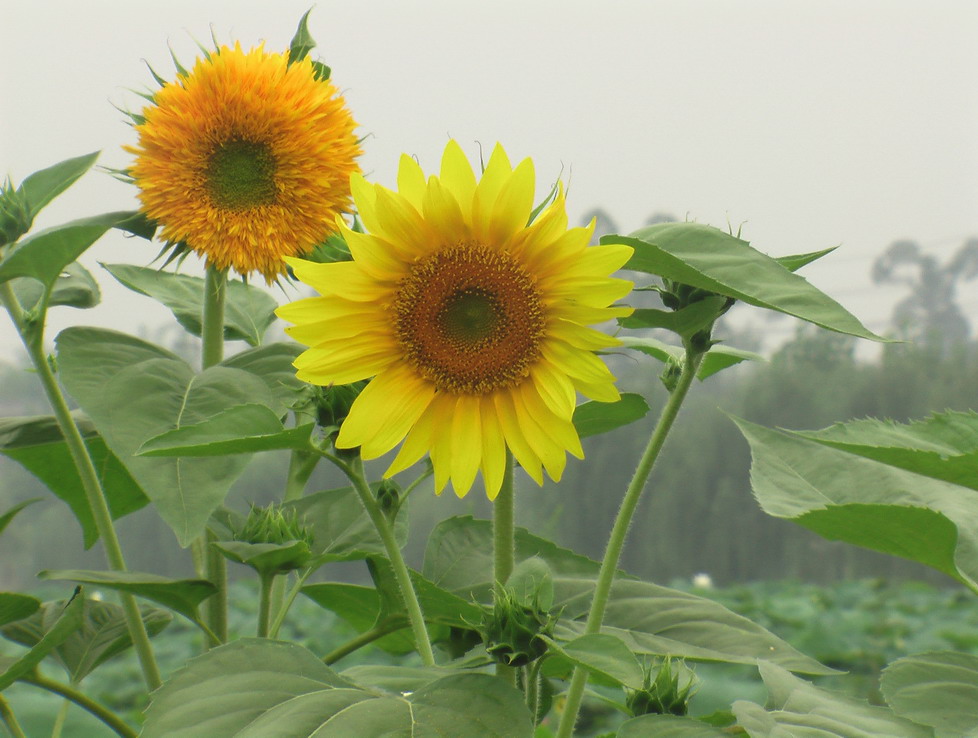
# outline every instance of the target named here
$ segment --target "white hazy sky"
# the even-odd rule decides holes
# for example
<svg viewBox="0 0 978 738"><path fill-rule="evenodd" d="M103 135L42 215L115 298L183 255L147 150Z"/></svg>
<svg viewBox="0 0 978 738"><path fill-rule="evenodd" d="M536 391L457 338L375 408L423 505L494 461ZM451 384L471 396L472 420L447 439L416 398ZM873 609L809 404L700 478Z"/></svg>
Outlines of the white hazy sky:
<svg viewBox="0 0 978 738"><path fill-rule="evenodd" d="M477 4L458 0L319 2L309 26L319 45L313 54L330 65L367 139L362 164L369 177L393 187L398 156L409 151L432 171L449 135L471 152L500 140L513 158L534 157L540 195L561 170L570 181L571 220L600 204L627 233L659 210L722 227L745 223L743 233L760 250L776 255L842 245L835 255L806 269L805 276L880 331L899 293L871 285L871 259L897 238L914 238L927 252L947 256L978 231L978 3L962 0L498 0ZM99 148L103 165L125 168L130 158L119 147L135 138L111 103L138 109L142 103L129 89L145 89L151 81L144 58L164 77L172 77L167 43L187 67L213 31L219 40L284 50L310 0L267 2L0 0L0 172L19 180L36 169ZM157 249L111 233L82 258L102 284L107 304L85 312L59 308L51 315L49 336L71 322L104 325L129 331L170 320L165 310L116 286L97 261L148 264ZM133 190L94 171L40 216L38 227L98 212L136 207ZM960 302L977 322L978 282L964 283ZM16 341L12 329L0 320L0 351L8 353ZM791 332L786 320L770 330Z"/></svg>

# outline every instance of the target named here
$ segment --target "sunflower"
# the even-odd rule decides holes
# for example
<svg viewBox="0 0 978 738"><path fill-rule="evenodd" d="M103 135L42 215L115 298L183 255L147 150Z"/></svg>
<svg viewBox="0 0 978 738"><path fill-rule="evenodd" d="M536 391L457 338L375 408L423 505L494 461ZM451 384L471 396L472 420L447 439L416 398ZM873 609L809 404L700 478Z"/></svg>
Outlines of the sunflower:
<svg viewBox="0 0 978 738"><path fill-rule="evenodd" d="M282 257L304 254L334 231L336 215L350 208L349 175L360 170L354 159L361 153L354 132L356 124L337 90L308 58L289 63L288 54L266 53L261 45L245 53L237 43L233 49L225 46L199 59L189 73L182 71L174 82L163 85L137 121L138 146L125 148L137 157L129 173L139 188L144 213L162 225L161 237L172 246L183 244L206 258L208 264L220 269L231 268L244 275L259 271L270 284L286 270Z"/></svg>
<svg viewBox="0 0 978 738"><path fill-rule="evenodd" d="M385 476L404 470L430 451L438 494L450 479L456 494L464 497L481 469L488 498L495 498L503 479L507 447L536 483L543 484L543 470L556 481L563 475L567 453L584 456L572 418L578 394L609 403L619 399L612 373L593 352L620 342L588 326L631 313L631 308L608 306L631 291L632 282L608 277L628 260L633 250L625 245L588 246L594 227L568 229L563 192L529 225L534 196L534 168L528 158L514 169L501 146L496 145L479 182L458 144L451 140L444 151L440 175L427 178L412 157L401 156L397 193L353 175L351 183L357 209L368 233L357 233L340 224L354 260L326 265L288 258L297 278L322 294L280 307L277 315L295 324L285 330L296 340L310 347L295 360L298 378L316 384L343 384L373 377L352 406L335 442L339 449L360 446L363 459L379 457L404 441Z"/></svg>

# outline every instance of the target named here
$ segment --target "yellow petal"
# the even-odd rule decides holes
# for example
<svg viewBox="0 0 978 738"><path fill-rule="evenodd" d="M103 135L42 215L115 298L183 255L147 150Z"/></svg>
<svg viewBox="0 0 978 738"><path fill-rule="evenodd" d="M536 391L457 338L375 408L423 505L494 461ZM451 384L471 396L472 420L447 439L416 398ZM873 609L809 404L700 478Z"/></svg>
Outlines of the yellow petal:
<svg viewBox="0 0 978 738"><path fill-rule="evenodd" d="M376 302L382 300L391 287L373 278L358 264L352 261L321 264L300 259L287 258L286 262L291 266L297 278L315 289L324 295L335 295L356 301Z"/></svg>
<svg viewBox="0 0 978 738"><path fill-rule="evenodd" d="M441 162L440 179L447 189L453 193L466 219L471 217L472 198L476 188L476 179L472 169L463 151L456 141L450 140L446 146Z"/></svg>
<svg viewBox="0 0 978 738"><path fill-rule="evenodd" d="M482 461L481 466L486 494L489 500L495 500L501 487L505 473L507 460L505 440L495 406L490 397L482 398L481 406L482 428Z"/></svg>
<svg viewBox="0 0 978 738"><path fill-rule="evenodd" d="M590 352L574 348L559 340L547 340L542 345L541 352L545 360L553 364L557 370L561 371L569 376L592 384L613 381L614 377L602 361Z"/></svg>
<svg viewBox="0 0 978 738"><path fill-rule="evenodd" d="M586 248L577 260L562 270L561 274L564 278L583 277L608 276L624 266L635 252L631 246L620 244L606 244Z"/></svg>
<svg viewBox="0 0 978 738"><path fill-rule="evenodd" d="M519 426L527 442L541 461L549 476L555 481L559 481L561 477L566 464L566 455L563 448L559 447L542 427L524 401L523 392L513 392L513 405ZM524 383L531 386L533 383Z"/></svg>
<svg viewBox="0 0 978 738"><path fill-rule="evenodd" d="M573 384L568 376L555 369L552 365L544 361L539 361L531 368L530 375L537 390L550 410L559 417L566 418L572 417L576 404L576 394Z"/></svg>
<svg viewBox="0 0 978 738"><path fill-rule="evenodd" d="M540 459L530 446L524 436L519 424L510 391L495 392L494 402L500 424L506 443L516 459L532 479L542 486L543 482Z"/></svg>
<svg viewBox="0 0 978 738"><path fill-rule="evenodd" d="M396 281L406 274L409 268L409 264L399 257L395 247L377 236L353 231L343 226L342 234L349 248L354 261L372 278L383 281Z"/></svg>
<svg viewBox="0 0 978 738"><path fill-rule="evenodd" d="M410 202L417 210L421 209L422 198L425 190L425 178L421 167L414 158L403 153L400 159L397 180L398 192Z"/></svg>
<svg viewBox="0 0 978 738"><path fill-rule="evenodd" d="M572 381L576 390L586 397L593 400L603 402L616 402L620 400L620 394L614 384L613 379L607 381L595 383L588 383L572 377Z"/></svg>
<svg viewBox="0 0 978 738"><path fill-rule="evenodd" d="M558 319L550 322L547 331L548 335L562 340L574 347L590 351L595 351L621 345L620 340L598 331L567 320Z"/></svg>
<svg viewBox="0 0 978 738"><path fill-rule="evenodd" d="M377 216L382 226L382 233L387 239L415 257L425 255L440 246L438 235L407 200L380 187L377 192Z"/></svg>
<svg viewBox="0 0 978 738"><path fill-rule="evenodd" d="M458 497L464 497L471 487L480 465L482 453L481 436L480 400L478 396L462 395L458 399L452 420L451 431L452 438L451 477L453 488Z"/></svg>
<svg viewBox="0 0 978 738"><path fill-rule="evenodd" d="M315 322L286 327L284 332L294 340L308 346L317 347L327 341L341 340L368 333L374 334L383 333L390 333L389 319L382 311L371 311L369 312L349 313L338 319L334 318Z"/></svg>
<svg viewBox="0 0 978 738"><path fill-rule="evenodd" d="M605 277L579 277L571 280L567 280L544 288L544 292L548 300L553 301L562 299L575 301L581 304L596 307L604 307L630 293L634 285L632 281Z"/></svg>
<svg viewBox="0 0 978 738"><path fill-rule="evenodd" d="M381 227L376 215L376 186L368 181L358 172L351 175L350 182L351 190L357 210L357 214L367 230L380 235Z"/></svg>
<svg viewBox="0 0 978 738"><path fill-rule="evenodd" d="M528 269L535 271L534 265L541 252L547 249L567 231L568 221L562 187L561 187L553 203L544 210L531 225L518 234L511 243L511 252L527 265Z"/></svg>
<svg viewBox="0 0 978 738"><path fill-rule="evenodd" d="M410 467L419 461L431 447L434 428L434 402L432 402L409 432L403 444L391 464L385 472L383 477L388 478Z"/></svg>
<svg viewBox="0 0 978 738"><path fill-rule="evenodd" d="M626 317L634 313L634 308L628 306L594 307L567 302L562 302L552 306L550 312L552 316L565 319L583 325L599 324L620 317Z"/></svg>
<svg viewBox="0 0 978 738"><path fill-rule="evenodd" d="M576 429L570 419L553 413L546 405L533 383L527 382L520 386L522 400L527 411L540 428L555 444L578 458L583 458L583 452Z"/></svg>
<svg viewBox="0 0 978 738"><path fill-rule="evenodd" d="M336 448L352 448L360 445L363 459L375 458L390 450L405 437L427 408L435 394L434 385L418 378L412 367L402 364L398 364L375 377L355 400L336 440Z"/></svg>
<svg viewBox="0 0 978 738"><path fill-rule="evenodd" d="M452 436L450 432L456 403L456 396L448 394L439 394L433 402L434 423L433 440L430 451L430 456L434 471L434 492L440 496L450 478L452 462Z"/></svg>
<svg viewBox="0 0 978 738"><path fill-rule="evenodd" d="M489 239L490 234L489 230L496 200L499 194L512 172L512 168L508 158L502 147L497 143L483 173L474 193L472 203L472 225L476 238L484 240Z"/></svg>
<svg viewBox="0 0 978 738"><path fill-rule="evenodd" d="M492 214L489 226L489 236L491 243L502 245L525 228L532 210L535 191L535 175L532 160L524 159L516 168L501 189L492 208Z"/></svg>
<svg viewBox="0 0 978 738"><path fill-rule="evenodd" d="M380 348L374 351L347 356L340 360L332 357L297 368L296 377L302 381L317 385L326 386L333 384L342 385L369 378L384 370L397 359L389 349Z"/></svg>
<svg viewBox="0 0 978 738"><path fill-rule="evenodd" d="M456 243L467 239L469 235L469 229L465 222L463 214L458 202L450 191L436 177L430 177L423 198L422 206L425 219L440 236L444 245Z"/></svg>

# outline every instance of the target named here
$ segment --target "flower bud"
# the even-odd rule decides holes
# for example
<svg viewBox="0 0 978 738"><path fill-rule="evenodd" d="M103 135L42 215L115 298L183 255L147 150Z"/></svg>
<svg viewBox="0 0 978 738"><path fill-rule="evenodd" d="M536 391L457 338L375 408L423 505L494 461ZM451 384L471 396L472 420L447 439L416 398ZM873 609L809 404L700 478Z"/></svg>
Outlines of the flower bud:
<svg viewBox="0 0 978 738"><path fill-rule="evenodd" d="M626 704L633 715L656 714L683 716L688 713L688 706L698 687L698 683L694 674L682 661L673 662L669 657L658 663L653 663L646 667L643 690L629 690L626 699Z"/></svg>
<svg viewBox="0 0 978 738"><path fill-rule="evenodd" d="M275 575L301 568L307 564L312 557L311 548L313 541L311 533L299 520L295 508L283 508L274 504L264 508L253 505L247 518L239 530L233 532L233 540L216 542L212 544L228 558L251 567L262 575Z"/></svg>
<svg viewBox="0 0 978 738"><path fill-rule="evenodd" d="M510 588L503 588L494 605L492 612L488 613L483 624L482 633L487 652L499 663L513 667L525 666L544 655L547 650L547 644L540 636L552 637L557 617L540 606L538 598L530 603L520 600Z"/></svg>
<svg viewBox="0 0 978 738"><path fill-rule="evenodd" d="M30 230L32 222L29 205L21 192L15 189L9 179L4 183L0 185L0 247L13 243Z"/></svg>

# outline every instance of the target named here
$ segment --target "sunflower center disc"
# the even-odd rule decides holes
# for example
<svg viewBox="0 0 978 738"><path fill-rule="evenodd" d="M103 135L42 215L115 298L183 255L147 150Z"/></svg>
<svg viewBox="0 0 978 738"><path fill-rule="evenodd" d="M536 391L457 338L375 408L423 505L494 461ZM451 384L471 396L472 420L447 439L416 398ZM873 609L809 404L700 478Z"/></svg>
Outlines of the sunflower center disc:
<svg viewBox="0 0 978 738"><path fill-rule="evenodd" d="M276 169L275 160L268 145L264 143L232 138L216 146L208 161L207 174L208 190L216 207L231 210L243 210L274 203L277 191L274 177Z"/></svg>
<svg viewBox="0 0 978 738"><path fill-rule="evenodd" d="M530 366L539 356L545 324L542 300L533 280L525 268L508 255L475 243L462 243L436 253L418 262L400 284L393 303L395 334L409 361L440 390L461 394L484 394L516 384L528 375Z"/></svg>

